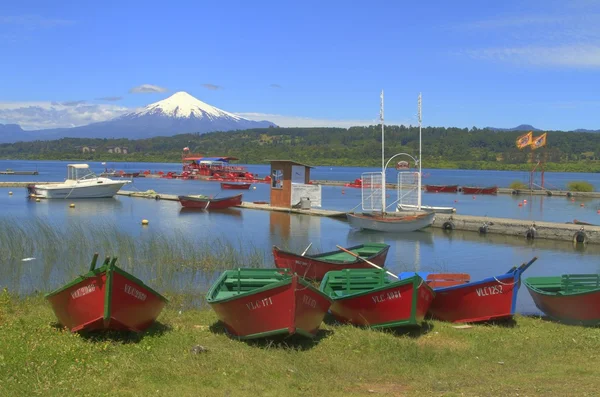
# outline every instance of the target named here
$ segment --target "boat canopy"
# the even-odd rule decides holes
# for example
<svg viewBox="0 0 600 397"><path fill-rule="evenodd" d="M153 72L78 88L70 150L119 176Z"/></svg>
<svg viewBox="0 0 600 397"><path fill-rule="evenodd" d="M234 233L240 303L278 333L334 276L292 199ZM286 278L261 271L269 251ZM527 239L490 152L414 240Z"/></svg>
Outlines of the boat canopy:
<svg viewBox="0 0 600 397"><path fill-rule="evenodd" d="M193 161L212 162L227 162L235 160L238 160L238 158L232 157L210 157L195 156L191 157L184 157L183 160L186 161Z"/></svg>
<svg viewBox="0 0 600 397"><path fill-rule="evenodd" d="M89 168L89 165L87 164L68 164L68 167L71 167L81 169L85 169Z"/></svg>

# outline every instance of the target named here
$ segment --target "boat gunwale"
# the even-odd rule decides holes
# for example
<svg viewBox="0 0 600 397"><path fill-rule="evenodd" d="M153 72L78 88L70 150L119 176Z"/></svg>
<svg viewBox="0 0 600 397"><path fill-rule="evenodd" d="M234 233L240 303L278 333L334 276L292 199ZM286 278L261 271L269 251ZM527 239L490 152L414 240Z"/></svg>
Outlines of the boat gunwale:
<svg viewBox="0 0 600 397"><path fill-rule="evenodd" d="M386 280L390 281L390 282L375 288L369 290L356 292L342 296L332 296L324 291L329 281L329 277L332 272L328 272L321 282L320 287L321 292L330 297L333 301L337 301L355 298L359 296L363 296L374 292L378 292L404 285L411 284L416 285L416 281L420 279L423 282L412 289L416 290L419 289L422 284L431 289L435 297L436 290L434 290L418 275L413 276L408 278L395 281ZM361 271L366 269L347 269L350 270ZM333 271L336 272L344 272L344 270L339 271Z"/></svg>
<svg viewBox="0 0 600 397"><path fill-rule="evenodd" d="M363 259L355 258L351 261L333 261L324 257L344 252L341 250L334 250L323 253L320 253L316 255L307 255L303 256L299 254L289 251L284 250L274 245L272 250L276 250L279 253L286 254L297 257L306 258L333 265L350 265L365 261L362 259L370 260L376 257L381 255L385 252L389 252L390 245L383 243L367 243L345 248L349 251L357 250L366 246L370 245L372 246L376 245L380 245L383 247L380 250L371 255L367 257L360 256Z"/></svg>
<svg viewBox="0 0 600 397"><path fill-rule="evenodd" d="M545 277L529 277L523 281L528 290L538 293L538 294L550 297L573 297L586 295L596 293L600 293L600 287L595 288L584 291L577 291L566 293L564 291L564 287L561 282L561 284L558 291L546 291L542 289L531 284L531 279L547 279L556 278L560 280L562 279L561 276L549 276Z"/></svg>

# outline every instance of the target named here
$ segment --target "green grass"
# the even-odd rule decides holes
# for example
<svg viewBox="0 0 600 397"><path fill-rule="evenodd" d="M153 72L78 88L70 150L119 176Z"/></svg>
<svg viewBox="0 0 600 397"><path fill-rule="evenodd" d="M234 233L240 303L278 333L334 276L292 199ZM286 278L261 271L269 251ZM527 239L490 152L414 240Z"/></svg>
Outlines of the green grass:
<svg viewBox="0 0 600 397"><path fill-rule="evenodd" d="M72 334L57 327L50 306L38 295L19 298L5 291L0 297L0 391L7 396L121 395L134 396L252 396L449 395L596 395L600 368L597 364L600 329L561 325L536 318L517 317L515 327L479 325L469 329L456 329L447 323L431 322L428 332L403 335L339 325L324 325L317 341L258 342L248 343L233 340L223 334L214 313L208 310L179 311L172 304L163 312L155 326L139 337L116 334L89 336ZM208 353L193 354L189 351L195 344L208 348Z"/></svg>
<svg viewBox="0 0 600 397"><path fill-rule="evenodd" d="M595 190L594 189L593 185L588 182L584 181L572 181L567 184L568 189L569 191L582 192L592 192Z"/></svg>
<svg viewBox="0 0 600 397"><path fill-rule="evenodd" d="M528 188L528 186L524 183L522 181L516 180L517 181L513 181L509 186L510 189L521 190Z"/></svg>

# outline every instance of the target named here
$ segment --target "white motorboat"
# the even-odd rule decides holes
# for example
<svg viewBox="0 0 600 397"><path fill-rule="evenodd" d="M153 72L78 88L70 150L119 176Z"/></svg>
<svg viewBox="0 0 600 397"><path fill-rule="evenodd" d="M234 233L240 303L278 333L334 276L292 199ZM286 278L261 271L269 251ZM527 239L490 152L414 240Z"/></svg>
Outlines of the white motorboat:
<svg viewBox="0 0 600 397"><path fill-rule="evenodd" d="M437 206L421 205L421 211L449 214L456 212L456 208L452 207L443 207ZM397 208L397 212L404 211L415 211L419 210L417 205L402 204L398 204Z"/></svg>
<svg viewBox="0 0 600 397"><path fill-rule="evenodd" d="M99 177L91 171L88 164L69 164L67 167L67 179L62 183L42 185L43 184L28 186L29 193L41 198L54 199L104 198L108 198L112 197L125 185L132 182L127 180L121 180L117 181L107 178Z"/></svg>
<svg viewBox="0 0 600 397"><path fill-rule="evenodd" d="M393 213L388 213L378 214L372 213L356 214L348 213L347 216L349 222L352 227L361 229L396 233L413 232L430 226L435 220L435 212L415 212L409 215L397 215Z"/></svg>

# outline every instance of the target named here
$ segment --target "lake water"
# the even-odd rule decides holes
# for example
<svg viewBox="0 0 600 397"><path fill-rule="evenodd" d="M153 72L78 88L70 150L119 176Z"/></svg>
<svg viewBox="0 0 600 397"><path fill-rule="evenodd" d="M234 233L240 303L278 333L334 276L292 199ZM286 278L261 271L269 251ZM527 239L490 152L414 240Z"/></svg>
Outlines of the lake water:
<svg viewBox="0 0 600 397"><path fill-rule="evenodd" d="M351 230L346 222L334 219L247 209L233 209L222 212L184 211L177 202L151 200L118 196L113 199L61 201L45 200L37 202L28 199L24 188L2 188L0 192L0 218L18 222L38 219L64 229L77 226L111 225L140 240L156 234L175 235L182 233L200 243L218 240L251 246L265 252L265 266L272 266L272 258L268 254L274 245L301 252L309 243L313 243L310 253L335 249L336 244L346 246L369 242L384 242L391 246L386 265L392 271L428 270L470 273L473 280L499 274L536 256L539 260L526 272L525 276L558 275L564 273L596 273L600 271L600 246L574 247L571 243L540 240L528 243L524 238L487 235L455 231L449 234L437 229L405 234L391 234ZM600 222L598 211L599 199L573 200L561 197L470 196L440 193L423 195L424 204L455 206L460 214L493 216L562 222L571 221L575 218L593 223ZM424 170L424 183L443 184L507 186L516 179L528 181L528 172L439 170ZM173 194L200 194L225 196L233 193L221 191L219 183L187 180L137 178L126 189ZM51 161L0 161L0 169L39 170L38 176L0 176L0 181L59 181L65 179L67 162ZM323 208L348 211L360 203L360 189L323 186ZM65 281L58 276L48 283L29 274L26 282L21 278L0 271L0 288L5 287L24 293L55 288ZM318 167L312 170L311 179L350 181L360 177L361 172L378 170L353 167ZM572 174L546 173L548 183L561 187L574 180L585 180L600 188L600 174ZM115 163L108 166L127 171L180 171L181 164L135 163ZM269 184L255 184L256 189L244 192L244 201L269 200ZM535 312L535 307L524 286L519 293L518 311L528 313ZM269 165L249 165L249 170L262 176L269 174ZM104 167L99 163L89 163L93 170L99 173ZM148 219L150 223L147 227L140 226L141 219ZM23 262L22 266L36 266L34 261ZM517 206L525 197L529 201L525 206ZM389 173L389 181L395 180L395 173ZM198 290L205 290L207 285L198 285ZM81 272L85 270L87 263L81 263ZM70 202L75 202L76 208L69 208ZM32 252L28 256L35 257L41 254ZM395 191L389 191L390 196L395 198Z"/></svg>

